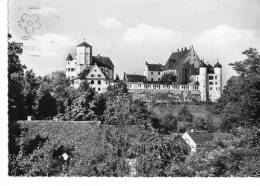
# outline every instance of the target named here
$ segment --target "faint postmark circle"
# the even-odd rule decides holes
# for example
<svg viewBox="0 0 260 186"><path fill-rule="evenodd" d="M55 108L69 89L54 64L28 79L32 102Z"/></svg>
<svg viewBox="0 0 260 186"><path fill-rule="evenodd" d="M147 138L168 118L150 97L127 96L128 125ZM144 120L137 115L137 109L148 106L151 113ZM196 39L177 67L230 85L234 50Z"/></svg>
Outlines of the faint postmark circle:
<svg viewBox="0 0 260 186"><path fill-rule="evenodd" d="M18 21L18 24L20 28L24 29L24 30L27 35L27 36L23 37L26 39L26 38L30 38L30 35L37 29L41 28L41 25L39 21L39 16L36 14L32 14L30 15L25 13L21 16L21 20Z"/></svg>

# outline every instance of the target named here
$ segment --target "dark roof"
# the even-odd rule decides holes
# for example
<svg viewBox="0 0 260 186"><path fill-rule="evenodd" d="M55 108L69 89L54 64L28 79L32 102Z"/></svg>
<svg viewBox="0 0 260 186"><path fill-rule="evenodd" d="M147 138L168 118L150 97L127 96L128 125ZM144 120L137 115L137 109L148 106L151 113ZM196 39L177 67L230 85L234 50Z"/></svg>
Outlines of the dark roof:
<svg viewBox="0 0 260 186"><path fill-rule="evenodd" d="M208 64L207 65L207 73L212 74L214 73L214 69L212 65Z"/></svg>
<svg viewBox="0 0 260 186"><path fill-rule="evenodd" d="M77 46L78 47L82 46L86 47L90 47L92 46L84 41Z"/></svg>
<svg viewBox="0 0 260 186"><path fill-rule="evenodd" d="M204 63L205 62L201 60L199 68L200 67L206 67L208 66Z"/></svg>
<svg viewBox="0 0 260 186"><path fill-rule="evenodd" d="M130 74L124 74L124 81L131 82L144 82L146 79L146 77L142 75Z"/></svg>
<svg viewBox="0 0 260 186"><path fill-rule="evenodd" d="M149 71L163 71L164 70L164 66L160 64L150 64L146 62L146 64L148 68Z"/></svg>
<svg viewBox="0 0 260 186"><path fill-rule="evenodd" d="M189 49L183 49L185 50L176 51L178 52L173 52L167 61L165 65L165 68L168 69L173 69L177 67L175 66L182 64L188 56L188 55L190 51Z"/></svg>
<svg viewBox="0 0 260 186"><path fill-rule="evenodd" d="M66 61L72 61L73 59L71 55L72 54L69 54L66 59Z"/></svg>
<svg viewBox="0 0 260 186"><path fill-rule="evenodd" d="M218 61L214 66L214 68L222 68L222 66Z"/></svg>
<svg viewBox="0 0 260 186"><path fill-rule="evenodd" d="M106 67L112 70L114 69L114 65L110 58L109 57L97 56L92 56L92 63L95 64L96 62L97 66Z"/></svg>

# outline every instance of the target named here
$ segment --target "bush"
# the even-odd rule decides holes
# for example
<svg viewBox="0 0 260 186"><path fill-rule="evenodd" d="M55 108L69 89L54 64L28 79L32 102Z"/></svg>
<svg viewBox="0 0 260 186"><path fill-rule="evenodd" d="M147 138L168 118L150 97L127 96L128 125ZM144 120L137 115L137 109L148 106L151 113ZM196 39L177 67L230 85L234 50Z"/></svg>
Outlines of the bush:
<svg viewBox="0 0 260 186"><path fill-rule="evenodd" d="M153 128L158 129L158 132L164 134L170 134L172 132L177 132L178 124L177 118L172 115L172 114L169 113L167 114L162 118L158 118L154 117L152 119L152 124Z"/></svg>
<svg viewBox="0 0 260 186"><path fill-rule="evenodd" d="M187 105L183 105L185 106L182 106L178 112L178 117L177 115L178 121L192 122L193 120L193 116L189 111Z"/></svg>

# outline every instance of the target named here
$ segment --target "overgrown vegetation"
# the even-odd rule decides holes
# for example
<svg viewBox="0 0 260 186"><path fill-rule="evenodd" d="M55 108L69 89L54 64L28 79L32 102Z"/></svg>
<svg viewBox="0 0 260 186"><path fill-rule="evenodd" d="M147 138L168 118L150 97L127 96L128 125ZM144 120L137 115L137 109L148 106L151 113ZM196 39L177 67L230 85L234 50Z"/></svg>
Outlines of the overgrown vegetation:
<svg viewBox="0 0 260 186"><path fill-rule="evenodd" d="M87 82L83 81L78 89L73 88L63 72L57 72L41 77L36 77L32 70L28 70L20 63L19 56L22 52L21 44L12 41L9 34L8 57L8 70L9 90L8 94L9 112L9 175L16 176L130 176L132 167L128 163L129 159L136 160L136 176L260 176L260 131L259 127L260 107L260 57L256 49L251 48L242 53L248 57L244 61L232 63L233 68L238 72L238 76L231 78L224 89L224 93L217 104L211 106L215 112L222 116L221 126L214 126L213 115L197 117L188 105L180 105L175 114L170 112L160 117L147 108L154 106L132 98L127 89L126 85L118 79L114 86L110 86L105 94L98 94L91 89ZM191 154L181 137L181 133L189 132L193 130L214 132L214 140L198 148L196 153ZM18 120L24 120L29 115L44 121L22 122L17 123ZM53 118L66 121L62 122L54 122ZM93 122L85 122L90 119Z"/></svg>

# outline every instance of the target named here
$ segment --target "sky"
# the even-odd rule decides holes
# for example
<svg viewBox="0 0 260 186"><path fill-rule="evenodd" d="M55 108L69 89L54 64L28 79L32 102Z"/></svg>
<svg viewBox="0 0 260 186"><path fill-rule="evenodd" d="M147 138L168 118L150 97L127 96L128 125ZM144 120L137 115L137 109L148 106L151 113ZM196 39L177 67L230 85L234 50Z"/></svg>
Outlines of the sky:
<svg viewBox="0 0 260 186"><path fill-rule="evenodd" d="M124 72L129 73L143 74L145 62L165 64L171 53L179 48L193 46L199 57L213 65L218 61L223 65L223 79L224 83L235 73L228 64L235 61L239 61L244 59L242 52L250 47L257 48L260 52L260 0L162 0L65 0L9 0L9 32L13 35L13 40L24 43L24 52L21 57L21 61L38 75L44 75L57 70L65 70L65 58L70 53L75 54L76 46L84 40L93 46L93 55L109 56L115 65L115 73L122 77ZM32 15L33 22L29 28L22 23Z"/></svg>

